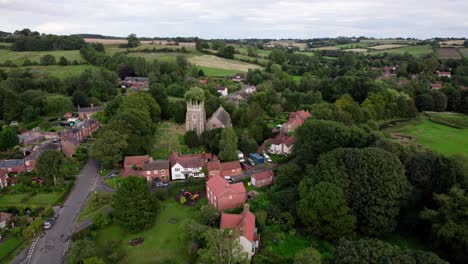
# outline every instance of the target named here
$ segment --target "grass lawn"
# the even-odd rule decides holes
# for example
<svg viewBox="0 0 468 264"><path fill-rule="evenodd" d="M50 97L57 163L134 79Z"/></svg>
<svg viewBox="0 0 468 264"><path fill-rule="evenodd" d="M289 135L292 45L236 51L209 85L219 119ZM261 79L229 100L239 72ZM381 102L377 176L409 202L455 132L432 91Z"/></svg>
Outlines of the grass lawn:
<svg viewBox="0 0 468 264"><path fill-rule="evenodd" d="M468 116L466 115L456 113L450 114L434 112L427 112L424 114L428 116L431 121L456 128L468 128Z"/></svg>
<svg viewBox="0 0 468 264"><path fill-rule="evenodd" d="M394 133L401 133L412 136L417 139L416 143L437 152L447 155L459 154L468 158L468 134L468 129L459 129L431 121L428 116L421 115L419 118L411 121L398 124L394 127L384 130L385 132ZM468 119L468 115L464 117Z"/></svg>
<svg viewBox="0 0 468 264"><path fill-rule="evenodd" d="M199 66L198 68L203 70L204 74L207 76L215 77L219 77L232 76L240 72L240 71L233 70L229 70L217 68L207 67Z"/></svg>
<svg viewBox="0 0 468 264"><path fill-rule="evenodd" d="M416 43L416 40L412 40L394 39L369 39L367 40L360 40L360 43L363 44L412 44Z"/></svg>
<svg viewBox="0 0 468 264"><path fill-rule="evenodd" d="M0 195L0 206L23 205L30 205L34 206L43 205L53 205L57 203L64 192L51 192L49 193L40 193L36 195L30 197L28 193L14 194L4 194Z"/></svg>
<svg viewBox="0 0 468 264"><path fill-rule="evenodd" d="M133 263L137 264L148 263L162 263L171 259L172 263L187 263L186 250L185 242L180 238L180 234L183 220L193 218L196 211L195 207L186 207L176 203L172 198L174 197L169 197L167 201L163 202L161 210L154 225L151 229L135 234L130 234L120 226L113 224L97 232L97 244L99 248L98 252L103 252L103 248L107 247L107 242L113 240L121 240L124 248L127 252L127 257L118 263ZM134 247L128 245L128 241L138 237L144 237L144 243ZM171 218L178 221L174 224L170 223Z"/></svg>
<svg viewBox="0 0 468 264"><path fill-rule="evenodd" d="M188 58L188 60L191 64L199 66L231 70L239 72L246 72L250 69L257 69L262 67L255 64L247 63L235 60L226 59L212 55L203 55L201 56L196 56Z"/></svg>
<svg viewBox="0 0 468 264"><path fill-rule="evenodd" d="M63 192L52 192L50 193L40 193L30 198L30 199L26 202L30 204L45 205L51 205L56 204L59 200Z"/></svg>
<svg viewBox="0 0 468 264"><path fill-rule="evenodd" d="M92 65L80 65L60 66L54 65L52 66L33 66L14 68L4 67L0 67L2 69L8 72L13 69L31 69L31 72L38 75L45 74L56 77L62 79L66 78L66 77L79 75L87 69L94 70L100 68Z"/></svg>
<svg viewBox="0 0 468 264"><path fill-rule="evenodd" d="M429 45L423 45L421 46L408 46L394 49L379 51L374 51L366 53L366 54L370 54L372 55L388 53L389 54L399 54L403 55L407 52L412 55L416 57L421 57L425 55L433 53L432 47Z"/></svg>
<svg viewBox="0 0 468 264"><path fill-rule="evenodd" d="M344 44L335 46L336 48L341 49L351 49L360 48L364 48L368 47L372 45L372 43L363 43L360 42L356 43Z"/></svg>
<svg viewBox="0 0 468 264"><path fill-rule="evenodd" d="M94 193L94 192L90 195L86 204L84 208L80 213L79 217L78 218L78 222L80 222L86 219L91 219L96 215L101 212L105 209L110 207L111 200L112 198L112 194L110 193L98 191L98 192Z"/></svg>
<svg viewBox="0 0 468 264"><path fill-rule="evenodd" d="M48 54L53 55L57 62L61 56L64 56L67 60L71 61L86 62L81 56L79 50L75 50L53 51L15 51L3 49L0 49L0 64L8 60L12 61L12 62L18 66L21 66L26 59L28 59L33 62L39 62L41 57Z"/></svg>
<svg viewBox="0 0 468 264"><path fill-rule="evenodd" d="M466 58L468 58L468 48L460 48L458 49L462 55Z"/></svg>
<svg viewBox="0 0 468 264"><path fill-rule="evenodd" d="M168 159L172 152L175 151L185 154L200 153L205 151L202 149L190 149L184 144L185 126L177 124L173 122L166 121L160 123L155 134L154 146L153 151L150 155L155 159Z"/></svg>
<svg viewBox="0 0 468 264"><path fill-rule="evenodd" d="M148 60L152 60L156 59L160 61L173 62L175 62L177 56L182 56L187 58L190 57L196 56L196 54L187 53L167 52L150 52L152 53L146 52L134 52L136 53L131 52L133 53L128 53L129 56L140 57L142 57Z"/></svg>
<svg viewBox="0 0 468 264"><path fill-rule="evenodd" d="M14 237L10 237L0 244L0 262L3 263L8 263L8 259L13 257L14 256L13 252L18 250L19 246L25 241L20 238ZM7 259L3 259L5 258L10 255L11 256Z"/></svg>

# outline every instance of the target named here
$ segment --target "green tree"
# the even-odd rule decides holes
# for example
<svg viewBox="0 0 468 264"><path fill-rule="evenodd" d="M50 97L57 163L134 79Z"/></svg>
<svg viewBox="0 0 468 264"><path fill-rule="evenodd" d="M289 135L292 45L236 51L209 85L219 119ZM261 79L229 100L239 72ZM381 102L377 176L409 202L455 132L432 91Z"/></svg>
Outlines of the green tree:
<svg viewBox="0 0 468 264"><path fill-rule="evenodd" d="M62 115L67 112L71 112L73 110L73 106L72 102L70 98L62 95L50 95L45 98L43 104L44 102L44 110L46 114L51 115Z"/></svg>
<svg viewBox="0 0 468 264"><path fill-rule="evenodd" d="M38 176L45 180L46 184L51 184L55 185L63 183L64 168L63 168L65 160L63 155L61 152L52 150L46 150L41 154L37 160L36 165L36 169Z"/></svg>
<svg viewBox="0 0 468 264"><path fill-rule="evenodd" d="M202 89L198 87L193 87L185 93L184 97L186 101L200 102L204 101L205 97L205 93L204 93L203 89Z"/></svg>
<svg viewBox="0 0 468 264"><path fill-rule="evenodd" d="M103 167L107 168L111 168L123 159L123 151L127 148L128 144L126 140L128 135L120 133L114 130L106 129L96 140L92 145L89 150L89 156L95 159L100 162Z"/></svg>
<svg viewBox="0 0 468 264"><path fill-rule="evenodd" d="M187 131L184 137L184 143L190 148L194 148L199 146L199 140L198 136L195 131Z"/></svg>
<svg viewBox="0 0 468 264"><path fill-rule="evenodd" d="M351 235L354 230L356 222L356 217L352 215L348 206L343 190L333 184L326 182L321 182L312 187L306 181L302 181L300 188L300 198L297 208L298 214L302 221L307 227L309 231L315 235L328 240L332 240L337 239L343 236Z"/></svg>
<svg viewBox="0 0 468 264"><path fill-rule="evenodd" d="M203 236L206 242L206 247L202 248L198 250L198 263L209 264L219 264L223 263L238 264L243 264L248 263L247 254L243 252L241 247L237 239L232 239L239 235L238 232L230 233L229 230L221 230L210 228L203 233Z"/></svg>
<svg viewBox="0 0 468 264"><path fill-rule="evenodd" d="M232 46L226 46L224 47L219 49L217 55L224 58L230 59L234 59L235 48Z"/></svg>
<svg viewBox="0 0 468 264"><path fill-rule="evenodd" d="M59 65L64 66L65 66L69 65L69 61L63 56L62 55L59 59Z"/></svg>
<svg viewBox="0 0 468 264"><path fill-rule="evenodd" d="M81 107L89 105L88 104L88 97L86 93L80 90L76 90L73 94L72 97L72 101L75 106L81 106Z"/></svg>
<svg viewBox="0 0 468 264"><path fill-rule="evenodd" d="M434 91L432 94L433 99L434 103L434 111L441 112L445 111L447 107L447 98L445 94L440 91Z"/></svg>
<svg viewBox="0 0 468 264"><path fill-rule="evenodd" d="M286 62L288 58L286 53L284 50L280 49L273 49L268 56L268 58L276 63L281 65L285 62Z"/></svg>
<svg viewBox="0 0 468 264"><path fill-rule="evenodd" d="M85 240L79 240L72 243L69 255L70 262L78 264L79 263L83 263L85 259L88 259L96 256L97 254L95 242L92 241L88 239L83 239Z"/></svg>
<svg viewBox="0 0 468 264"><path fill-rule="evenodd" d="M219 154L219 158L224 161L234 161L238 159L237 150L237 137L233 128L231 127L227 127L222 130L221 134L221 138L219 142L219 148L220 150Z"/></svg>
<svg viewBox="0 0 468 264"><path fill-rule="evenodd" d="M19 139L15 131L12 127L6 125L4 126L3 126L1 131L0 134L0 151L4 151L15 146L19 144Z"/></svg>
<svg viewBox="0 0 468 264"><path fill-rule="evenodd" d="M362 239L355 241L341 239L336 248L334 254L335 258L333 263L340 264L360 264L364 262L370 264L393 263L439 264L448 264L433 253L416 250L402 249L400 247L375 239Z"/></svg>
<svg viewBox="0 0 468 264"><path fill-rule="evenodd" d="M102 258L94 257L89 258L83 259L83 264L105 264L104 260L100 259Z"/></svg>
<svg viewBox="0 0 468 264"><path fill-rule="evenodd" d="M446 194L435 194L434 197L438 207L436 210L430 209L425 209L421 214L421 218L430 222L432 226L431 230L433 238L436 242L436 247L454 262L464 262L468 253L468 223L466 213L468 210L468 195L465 190L458 187L454 187Z"/></svg>
<svg viewBox="0 0 468 264"><path fill-rule="evenodd" d="M142 177L131 176L124 179L113 196L112 201L113 214L116 220L117 220L125 227L134 232L137 232L152 226L157 215L159 207L158 202L151 193L149 187L146 182L146 179Z"/></svg>
<svg viewBox="0 0 468 264"><path fill-rule="evenodd" d="M294 258L294 264L320 264L322 263L322 259L321 255L316 249L311 247L303 250L296 254Z"/></svg>
<svg viewBox="0 0 468 264"><path fill-rule="evenodd" d="M376 148L366 148L362 149L337 149L321 155L312 173L312 178L315 184L324 181L332 183L339 187L344 191L348 205L357 219L357 226L359 231L364 234L373 235L379 235L392 232L396 225L396 218L403 203L410 191L410 186L405 175L405 170L399 159L392 153ZM311 180L308 177L306 181Z"/></svg>
<svg viewBox="0 0 468 264"><path fill-rule="evenodd" d="M56 64L56 60L54 56L49 54L47 54L43 56L40 59L41 66L42 65L46 65L44 66L52 65Z"/></svg>
<svg viewBox="0 0 468 264"><path fill-rule="evenodd" d="M134 33L130 34L127 38L127 47L131 48L138 47L140 45L140 41L137 37L136 34L132 34Z"/></svg>

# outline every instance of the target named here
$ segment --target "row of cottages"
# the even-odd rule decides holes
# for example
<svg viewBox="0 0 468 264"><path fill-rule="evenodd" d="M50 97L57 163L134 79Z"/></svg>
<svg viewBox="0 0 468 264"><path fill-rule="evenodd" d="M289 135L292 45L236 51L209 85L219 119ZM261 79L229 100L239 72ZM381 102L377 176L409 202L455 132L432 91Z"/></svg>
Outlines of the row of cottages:
<svg viewBox="0 0 468 264"><path fill-rule="evenodd" d="M78 118L81 120L85 120L90 119L94 116L98 114L102 114L104 111L104 107L102 106L95 106L92 104L91 103L91 107L83 107L83 108L78 106Z"/></svg>
<svg viewBox="0 0 468 264"><path fill-rule="evenodd" d="M68 130L60 132L59 135L60 141L61 139L62 150L65 156L72 157L76 152L77 147L88 137L92 135L99 128L99 124L98 120L92 119L87 119L83 122L77 123L74 127Z"/></svg>
<svg viewBox="0 0 468 264"><path fill-rule="evenodd" d="M149 78L145 77L125 77L125 78L121 83L121 88L126 90L125 91L125 92L130 93L132 92L145 91L149 89Z"/></svg>
<svg viewBox="0 0 468 264"><path fill-rule="evenodd" d="M284 134L288 134L294 132L298 127L303 125L303 124L307 119L311 117L311 113L307 111L301 110L296 112L291 112L289 116L288 122L284 123L280 129L280 133Z"/></svg>
<svg viewBox="0 0 468 264"><path fill-rule="evenodd" d="M46 150L51 150L60 151L60 145L53 143L47 142L43 144L36 146L32 152L27 156L22 159L18 159L2 160L0 162L0 170L4 170L8 173L17 174L26 172L30 172L34 170L36 166L36 162L40 155Z"/></svg>
<svg viewBox="0 0 468 264"><path fill-rule="evenodd" d="M181 155L175 151L171 156L169 160L171 168L171 180L184 180L190 177L201 178L205 177L203 169L209 161L210 162L219 160L217 156L210 153L197 154Z"/></svg>
<svg viewBox="0 0 468 264"><path fill-rule="evenodd" d="M124 168L121 174L123 176L127 176L132 175L144 177L146 178L148 182L156 181L156 177L160 181L164 182L168 182L170 179L170 168L169 161L165 160L154 160L146 154L142 156L129 156L125 157L124 162Z"/></svg>
<svg viewBox="0 0 468 264"><path fill-rule="evenodd" d="M218 160L215 161L207 162L206 166L208 173L208 178L210 178L216 176L226 177L227 176L237 176L242 175L242 169L239 161L225 162L221 162Z"/></svg>

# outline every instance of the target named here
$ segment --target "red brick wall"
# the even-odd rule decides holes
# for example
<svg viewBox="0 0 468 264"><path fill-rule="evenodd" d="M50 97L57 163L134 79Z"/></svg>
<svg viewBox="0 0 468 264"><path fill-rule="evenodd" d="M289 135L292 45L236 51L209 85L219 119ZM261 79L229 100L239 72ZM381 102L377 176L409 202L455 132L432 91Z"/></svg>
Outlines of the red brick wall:
<svg viewBox="0 0 468 264"><path fill-rule="evenodd" d="M222 171L221 176L234 176L241 175L242 173L242 169L240 168L238 169L233 170L235 171L230 170L226 171Z"/></svg>
<svg viewBox="0 0 468 264"><path fill-rule="evenodd" d="M229 195L221 197L222 198L217 199L217 207L218 211L220 211L228 209L233 209L242 205L245 204L247 197L245 193L241 194L236 194L232 195L232 199L229 199Z"/></svg>
<svg viewBox="0 0 468 264"><path fill-rule="evenodd" d="M273 180L273 177L271 177L264 179L260 180L256 180L255 183L255 187L261 187L269 185L271 185Z"/></svg>

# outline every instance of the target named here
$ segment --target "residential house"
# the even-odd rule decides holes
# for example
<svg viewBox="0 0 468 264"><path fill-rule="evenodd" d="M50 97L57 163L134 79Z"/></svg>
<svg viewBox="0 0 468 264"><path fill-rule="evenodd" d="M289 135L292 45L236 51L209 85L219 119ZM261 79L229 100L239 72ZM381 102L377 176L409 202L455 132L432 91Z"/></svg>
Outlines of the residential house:
<svg viewBox="0 0 468 264"><path fill-rule="evenodd" d="M149 78L145 77L125 77L125 79L121 82L122 88L125 88L125 92L129 93L133 92L144 91L149 90Z"/></svg>
<svg viewBox="0 0 468 264"><path fill-rule="evenodd" d="M62 116L67 119L74 117L73 116L73 114L71 112L67 112Z"/></svg>
<svg viewBox="0 0 468 264"><path fill-rule="evenodd" d="M146 177L147 181L153 181L157 178L158 180L162 182L168 182L170 179L170 168L169 161L167 160L157 160L143 164L142 170L141 171L143 176Z"/></svg>
<svg viewBox="0 0 468 264"><path fill-rule="evenodd" d="M11 159L9 160L0 160L0 170L2 169L8 172L9 173L21 173L26 171L24 164L24 161L21 159Z"/></svg>
<svg viewBox="0 0 468 264"><path fill-rule="evenodd" d="M274 174L272 170L269 170L265 171L256 173L251 176L251 182L253 186L257 187L261 187L271 185L274 179Z"/></svg>
<svg viewBox="0 0 468 264"><path fill-rule="evenodd" d="M85 121L76 123L71 129L66 130L59 133L59 137L63 142L67 140L72 138L76 139L80 143L84 141L87 137L91 136L99 127L99 123L97 120L93 119L86 119Z"/></svg>
<svg viewBox="0 0 468 264"><path fill-rule="evenodd" d="M239 161L225 162L220 162L219 160L217 161L208 162L206 165L208 173L208 177L210 178L214 176L219 176L223 177L228 176L235 176L242 175L242 169Z"/></svg>
<svg viewBox="0 0 468 264"><path fill-rule="evenodd" d="M219 86L215 88L218 93L219 93L221 97L224 97L228 95L228 89L227 87Z"/></svg>
<svg viewBox="0 0 468 264"><path fill-rule="evenodd" d="M205 128L209 130L220 128L231 127L232 125L230 116L228 112L221 106L220 106L207 121Z"/></svg>
<svg viewBox="0 0 468 264"><path fill-rule="evenodd" d="M9 179L7 171L3 169L0 169L0 189L2 189L8 186L8 177Z"/></svg>
<svg viewBox="0 0 468 264"><path fill-rule="evenodd" d="M242 89L231 94L228 94L227 99L229 101L237 104L247 101L257 90L256 86L244 85Z"/></svg>
<svg viewBox="0 0 468 264"><path fill-rule="evenodd" d="M62 150L65 156L69 157L73 157L75 155L76 151L76 150L80 144L80 143L77 139L73 138L69 138L71 139L66 139L66 140L62 142Z"/></svg>
<svg viewBox="0 0 468 264"><path fill-rule="evenodd" d="M58 144L50 143L48 142L46 143L35 147L31 154L27 156L23 159L24 163L24 166L27 172L29 172L35 170L36 166L37 160L43 152L47 150L60 151L60 145Z"/></svg>
<svg viewBox="0 0 468 264"><path fill-rule="evenodd" d="M259 153L266 152L271 154L286 155L290 155L292 152L295 140L294 136L290 136L278 134L276 137L268 139L262 144L257 151Z"/></svg>
<svg viewBox="0 0 468 264"><path fill-rule="evenodd" d="M90 119L95 115L99 113L103 113L104 111L104 107L100 106L98 106L94 107L93 105L90 107L84 107L82 108L78 107L79 117L82 120Z"/></svg>
<svg viewBox="0 0 468 264"><path fill-rule="evenodd" d="M201 178L205 177L203 170L207 162L218 160L216 156L210 153L182 155L174 151L169 159L171 168L171 180L182 180L190 178L188 177Z"/></svg>
<svg viewBox="0 0 468 264"><path fill-rule="evenodd" d="M434 90L439 90L443 88L443 83L441 82L438 82L431 84L431 89Z"/></svg>
<svg viewBox="0 0 468 264"><path fill-rule="evenodd" d="M220 227L221 230L228 229L240 232L239 236L238 241L241 246L243 251L247 254L249 261L256 252L259 247L260 237L257 232L257 229L255 225L255 216L249 209L249 205L244 203L244 209L241 214L232 214L222 213Z"/></svg>
<svg viewBox="0 0 468 264"><path fill-rule="evenodd" d="M446 77L451 78L451 72L439 71L435 72L437 73L438 77Z"/></svg>
<svg viewBox="0 0 468 264"><path fill-rule="evenodd" d="M208 80L204 79L200 80L199 79L199 84L204 85L208 84Z"/></svg>
<svg viewBox="0 0 468 264"><path fill-rule="evenodd" d="M310 118L311 116L310 112L304 111L305 110L301 110L299 111L290 113L288 122L282 125L280 133L286 134L290 133L294 131L300 126L302 126L306 119Z"/></svg>
<svg viewBox="0 0 468 264"><path fill-rule="evenodd" d="M27 131L22 133L18 136L19 140L19 145L22 146L39 143L41 141L45 138L44 135L38 132Z"/></svg>
<svg viewBox="0 0 468 264"><path fill-rule="evenodd" d="M245 79L245 74L241 73L238 73L232 77L231 80L235 82L243 82Z"/></svg>
<svg viewBox="0 0 468 264"><path fill-rule="evenodd" d="M235 208L242 205L246 202L247 198L246 190L242 182L239 182L234 184L230 184L227 180L220 176L212 176L206 183L206 192L208 203L212 205L219 211Z"/></svg>
<svg viewBox="0 0 468 264"><path fill-rule="evenodd" d="M12 221L13 219L13 215L11 213L1 212L0 213L0 229L3 229L7 227L8 223Z"/></svg>

